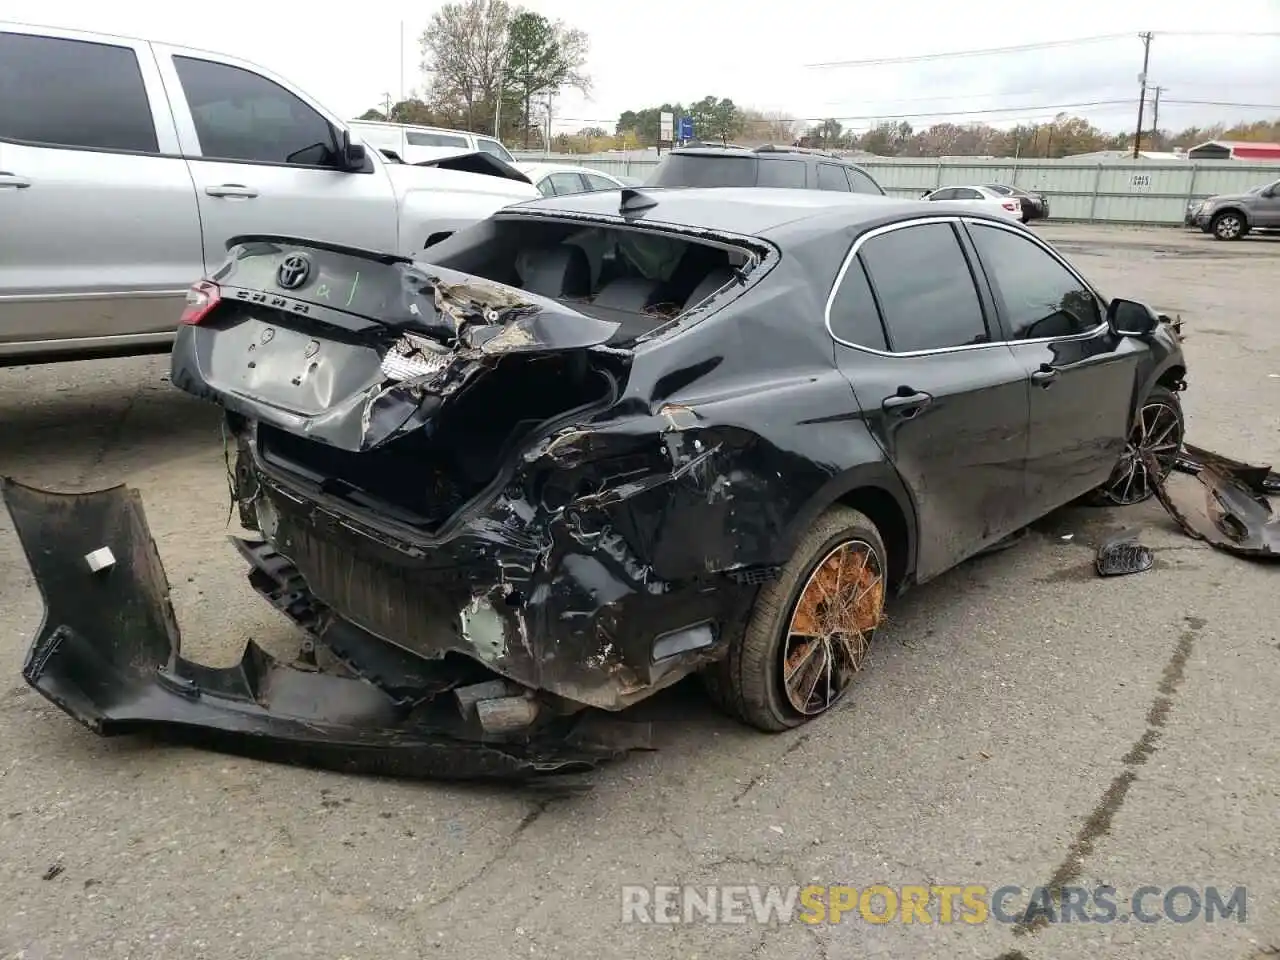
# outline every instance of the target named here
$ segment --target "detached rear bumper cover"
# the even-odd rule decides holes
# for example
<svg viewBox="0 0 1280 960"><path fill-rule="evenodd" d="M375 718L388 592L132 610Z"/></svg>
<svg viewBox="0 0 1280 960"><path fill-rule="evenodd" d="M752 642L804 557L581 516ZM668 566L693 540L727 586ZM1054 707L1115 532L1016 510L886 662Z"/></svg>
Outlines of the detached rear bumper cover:
<svg viewBox="0 0 1280 960"><path fill-rule="evenodd" d="M1280 560L1280 517L1273 512L1268 496L1280 492L1280 480L1269 466L1244 463L1185 443L1182 456L1177 463L1178 471L1170 475L1156 490L1159 501L1188 535L1229 553L1248 558L1272 561Z"/></svg>
<svg viewBox="0 0 1280 960"><path fill-rule="evenodd" d="M23 678L49 700L100 735L150 731L196 741L206 746L276 761L395 776L522 779L545 774L581 772L620 752L569 726L520 743L488 743L464 739L404 712L390 696L363 680L291 666L276 660L250 641L238 666L214 669L184 659L167 581L137 491L121 486L87 494L59 494L28 487L6 478L0 488L47 608L45 618L23 665ZM115 560L95 573L85 557L106 546Z"/></svg>

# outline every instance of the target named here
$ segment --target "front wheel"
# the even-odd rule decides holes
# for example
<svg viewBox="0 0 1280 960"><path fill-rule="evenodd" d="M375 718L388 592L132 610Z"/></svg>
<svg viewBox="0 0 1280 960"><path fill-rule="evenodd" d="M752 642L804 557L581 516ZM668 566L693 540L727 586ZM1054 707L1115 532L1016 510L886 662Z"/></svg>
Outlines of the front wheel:
<svg viewBox="0 0 1280 960"><path fill-rule="evenodd" d="M886 592L887 554L879 531L865 515L848 507L834 507L819 517L803 537L779 578L761 587L744 632L733 641L725 658L711 667L705 677L711 694L729 713L757 729L773 732L796 727L830 710L845 695L864 666L873 636L882 619Z"/></svg>
<svg viewBox="0 0 1280 960"><path fill-rule="evenodd" d="M1173 468L1184 439L1185 427L1179 396L1164 387L1155 387L1145 399L1131 428L1124 453L1108 481L1098 491L1101 501L1116 505L1133 505L1149 499ZM1157 469L1152 472L1151 461Z"/></svg>
<svg viewBox="0 0 1280 960"><path fill-rule="evenodd" d="M1247 226L1242 215L1234 211L1226 211L1216 215L1209 224L1210 231L1216 239L1226 241L1240 239L1247 231Z"/></svg>

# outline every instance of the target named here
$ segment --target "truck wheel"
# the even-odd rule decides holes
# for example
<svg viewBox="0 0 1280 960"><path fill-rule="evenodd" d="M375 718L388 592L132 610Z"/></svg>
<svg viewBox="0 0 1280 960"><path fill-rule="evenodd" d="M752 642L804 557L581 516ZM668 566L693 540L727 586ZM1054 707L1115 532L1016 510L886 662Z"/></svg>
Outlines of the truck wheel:
<svg viewBox="0 0 1280 960"><path fill-rule="evenodd" d="M1210 231L1216 239L1225 241L1239 239L1248 231L1243 216L1235 211L1224 211L1214 216L1210 224Z"/></svg>
<svg viewBox="0 0 1280 960"><path fill-rule="evenodd" d="M882 538L874 524L862 513L847 507L834 507L819 517L802 538L780 576L760 589L744 632L731 643L727 655L704 675L713 698L731 715L761 730L774 732L796 727L830 710L847 693L865 663L876 628L881 623L886 592L887 557Z"/></svg>
<svg viewBox="0 0 1280 960"><path fill-rule="evenodd" d="M1184 439L1185 427L1183 412L1177 394L1158 385L1149 393L1135 417L1124 453L1108 481L1097 492L1097 501L1113 505L1130 505L1140 503L1152 497L1158 484L1163 482L1173 468ZM1146 462L1148 456L1155 458L1159 473L1153 476Z"/></svg>

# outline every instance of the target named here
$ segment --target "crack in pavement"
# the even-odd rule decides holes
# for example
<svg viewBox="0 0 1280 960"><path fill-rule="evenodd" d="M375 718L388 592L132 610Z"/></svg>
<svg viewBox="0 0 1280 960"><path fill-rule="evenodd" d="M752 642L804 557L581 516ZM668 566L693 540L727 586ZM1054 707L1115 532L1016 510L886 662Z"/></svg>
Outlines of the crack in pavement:
<svg viewBox="0 0 1280 960"><path fill-rule="evenodd" d="M793 753L805 745L813 734L803 733L784 749L768 766L772 766L773 763L781 763ZM763 772L752 777L741 790L731 800L732 805L739 805L748 793L761 784L767 779L768 774Z"/></svg>
<svg viewBox="0 0 1280 960"><path fill-rule="evenodd" d="M99 447L88 464L80 473L75 486L82 489L90 477L105 461L111 450L119 444L123 437L126 423L135 406L148 389L149 384L145 381L129 395L119 413L105 434Z"/></svg>
<svg viewBox="0 0 1280 960"><path fill-rule="evenodd" d="M424 913L450 901L480 880L493 868L510 856L521 835L541 817L549 807L553 798L545 798L536 802L533 807L518 823L511 833L504 838L497 852L481 865L475 873L460 882L440 896L422 905L420 909Z"/></svg>
<svg viewBox="0 0 1280 960"><path fill-rule="evenodd" d="M1121 760L1124 769L1115 776L1068 848L1066 855L1045 886L1049 894L1055 901L1060 900L1062 888L1081 876L1085 859L1094 851L1095 843L1102 837L1109 834L1112 823L1137 777L1136 767L1143 765L1157 749L1157 743L1174 705L1174 696L1184 680L1186 664L1194 648L1195 636L1206 624L1204 618L1185 616L1186 624L1163 671L1157 688L1158 696L1153 700L1146 717L1147 728ZM1049 923L1047 912L1038 910L1036 916L1029 921L1025 918L1012 929L1015 936L1034 934ZM1020 955L1015 952L1006 959L1013 960Z"/></svg>

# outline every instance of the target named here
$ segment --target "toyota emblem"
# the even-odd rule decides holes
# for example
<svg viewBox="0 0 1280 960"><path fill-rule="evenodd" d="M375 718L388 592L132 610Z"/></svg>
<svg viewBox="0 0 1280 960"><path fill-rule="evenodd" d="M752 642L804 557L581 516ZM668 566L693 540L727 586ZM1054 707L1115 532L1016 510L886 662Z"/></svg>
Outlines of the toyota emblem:
<svg viewBox="0 0 1280 960"><path fill-rule="evenodd" d="M303 287L310 277L312 267L310 259L304 254L296 253L287 256L281 263L277 272L277 282L282 289L295 290Z"/></svg>

